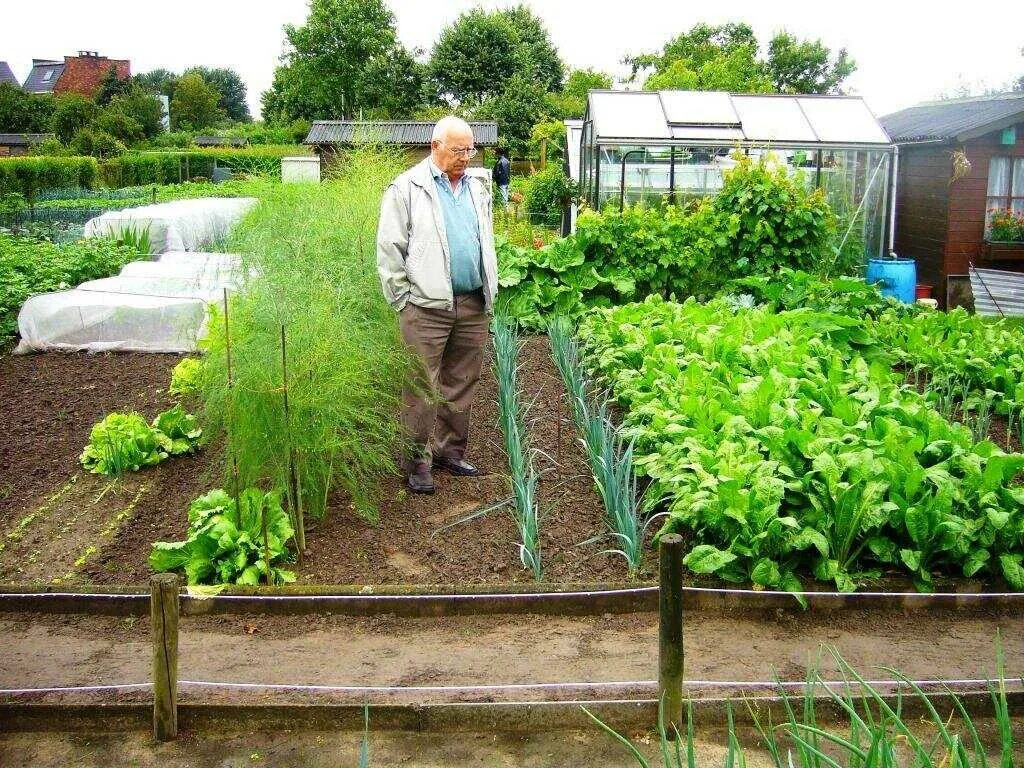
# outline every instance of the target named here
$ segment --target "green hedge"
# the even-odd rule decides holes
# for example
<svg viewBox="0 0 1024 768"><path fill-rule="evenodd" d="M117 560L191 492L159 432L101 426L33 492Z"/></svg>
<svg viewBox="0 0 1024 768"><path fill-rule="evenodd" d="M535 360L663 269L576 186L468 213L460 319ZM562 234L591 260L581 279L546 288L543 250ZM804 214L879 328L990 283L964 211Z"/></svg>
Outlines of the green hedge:
<svg viewBox="0 0 1024 768"><path fill-rule="evenodd" d="M31 156L33 157L0 158L0 194L11 193L18 193L30 201L34 201L40 193L53 189L76 187L90 189L96 184L99 176L99 167L97 161L90 157L57 157Z"/></svg>
<svg viewBox="0 0 1024 768"><path fill-rule="evenodd" d="M289 145L268 145L256 147L231 149L227 148L217 148L182 151L158 151L130 152L118 158L112 158L102 163L102 179L105 186L114 187L176 183L198 177L212 179L214 164L229 167L238 172L275 175L279 173L281 157L304 153L306 148Z"/></svg>

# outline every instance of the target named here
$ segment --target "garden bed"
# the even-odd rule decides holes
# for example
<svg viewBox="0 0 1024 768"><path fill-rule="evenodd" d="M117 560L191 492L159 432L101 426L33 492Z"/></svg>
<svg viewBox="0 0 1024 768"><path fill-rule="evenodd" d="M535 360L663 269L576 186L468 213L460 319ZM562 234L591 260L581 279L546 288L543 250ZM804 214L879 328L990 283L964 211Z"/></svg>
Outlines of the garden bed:
<svg viewBox="0 0 1024 768"><path fill-rule="evenodd" d="M151 573L147 561L152 541L184 538L188 502L223 482L223 447L215 441L196 457L179 457L113 482L82 471L77 460L92 425L112 411L134 409L149 417L173 404L165 390L178 356L129 354L49 354L5 357L0 363L0 422L8 426L0 461L11 469L0 503L4 550L0 551L0 580L11 583L63 580L88 583L140 584ZM516 531L507 506L459 523L509 494L496 419L494 380L488 358L475 403L470 457L484 473L478 478L461 479L439 474L435 496L408 495L399 474L384 479L379 525L371 525L358 516L345 494L332 494L324 521L309 521L306 561L297 569L299 581L315 583L497 583L529 580L515 549ZM546 514L541 527L546 582L606 582L626 579L625 561L603 552L607 541L578 546L603 531L602 510L561 396L562 386L544 338L534 338L523 351L525 397L539 417L532 429L536 446L557 461L541 482L541 505Z"/></svg>

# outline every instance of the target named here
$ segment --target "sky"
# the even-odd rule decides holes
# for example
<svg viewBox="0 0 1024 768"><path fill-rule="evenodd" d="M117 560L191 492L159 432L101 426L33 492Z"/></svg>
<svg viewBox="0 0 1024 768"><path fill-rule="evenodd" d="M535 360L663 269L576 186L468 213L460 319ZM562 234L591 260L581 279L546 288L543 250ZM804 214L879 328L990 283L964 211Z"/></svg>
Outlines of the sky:
<svg viewBox="0 0 1024 768"><path fill-rule="evenodd" d="M698 23L748 22L764 45L781 28L801 38L821 39L831 49L846 47L859 66L845 84L846 90L861 95L878 116L967 87L971 89L998 88L1024 74L1024 1L1008 0L944 7L916 0L788 2L784 0L736 0L695 4L678 0L526 0L545 24L568 67L597 68L621 76L626 74L620 63L624 54L657 50L670 38ZM308 0L275 0L267 4L243 0L50 0L44 13L33 4L4 0L0 21L0 60L6 60L23 81L34 58L60 58L90 49L113 58L129 58L134 74L162 67L176 72L193 65L234 68L247 84L250 109L258 117L261 92L268 88L283 45L283 24L304 22ZM407 46L429 50L440 31L471 7L500 8L513 3L494 0L387 0L396 18L400 40Z"/></svg>

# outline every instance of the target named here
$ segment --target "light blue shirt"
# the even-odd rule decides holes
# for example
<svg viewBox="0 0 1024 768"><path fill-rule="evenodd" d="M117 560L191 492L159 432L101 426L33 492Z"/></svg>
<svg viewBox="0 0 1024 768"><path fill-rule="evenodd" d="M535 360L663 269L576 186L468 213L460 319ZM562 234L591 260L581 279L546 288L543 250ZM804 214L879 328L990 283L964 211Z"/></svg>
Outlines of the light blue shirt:
<svg viewBox="0 0 1024 768"><path fill-rule="evenodd" d="M448 175L440 170L432 161L428 160L438 193L443 214L450 256L450 271L453 295L473 292L483 286L481 263L482 254L479 225L471 189L467 176L463 175L453 190Z"/></svg>

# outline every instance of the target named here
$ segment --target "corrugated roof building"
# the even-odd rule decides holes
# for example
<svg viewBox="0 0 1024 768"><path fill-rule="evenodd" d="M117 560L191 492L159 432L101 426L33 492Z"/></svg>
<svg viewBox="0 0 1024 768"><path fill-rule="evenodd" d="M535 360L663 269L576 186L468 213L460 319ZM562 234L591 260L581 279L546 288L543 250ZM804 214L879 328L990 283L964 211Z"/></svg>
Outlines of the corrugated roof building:
<svg viewBox="0 0 1024 768"><path fill-rule="evenodd" d="M359 142L373 141L381 144L399 146L405 151L412 165L430 154L431 136L435 123L414 121L315 121L304 143L312 145L320 156L325 170L335 163L339 154ZM475 146L479 148L497 146L498 130L496 121L471 121ZM482 152L470 161L471 165L481 166L483 157Z"/></svg>
<svg viewBox="0 0 1024 768"><path fill-rule="evenodd" d="M55 134L49 133L0 133L0 157L25 155L30 153L32 147L46 140L55 138Z"/></svg>

